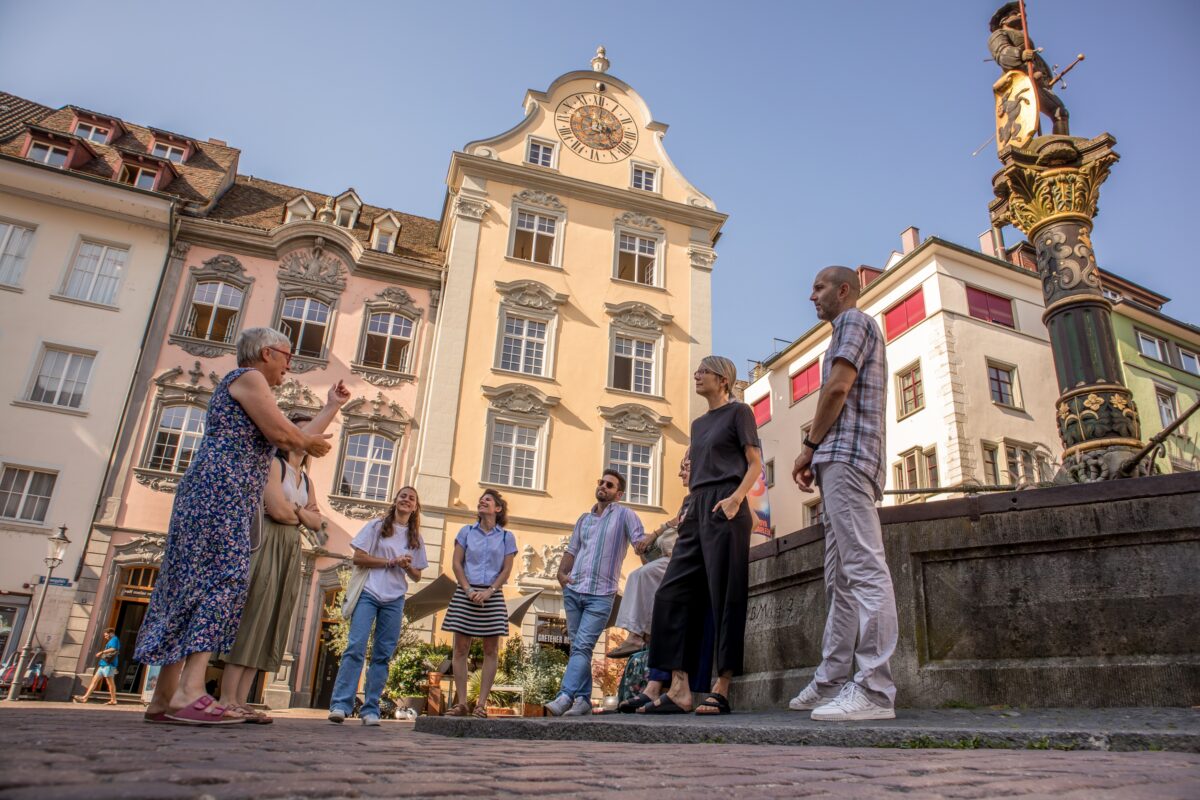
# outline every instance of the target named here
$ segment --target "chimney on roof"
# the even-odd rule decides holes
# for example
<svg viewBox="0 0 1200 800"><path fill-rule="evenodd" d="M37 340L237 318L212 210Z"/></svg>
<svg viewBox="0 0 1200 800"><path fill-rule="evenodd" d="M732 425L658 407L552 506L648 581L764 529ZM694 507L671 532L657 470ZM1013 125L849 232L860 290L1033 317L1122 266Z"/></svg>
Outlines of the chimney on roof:
<svg viewBox="0 0 1200 800"><path fill-rule="evenodd" d="M209 143L221 146L228 146L226 141L221 139L210 137L208 140Z"/></svg>
<svg viewBox="0 0 1200 800"><path fill-rule="evenodd" d="M914 226L910 226L901 233L901 254L906 255L916 249L920 243L920 233L918 228Z"/></svg>
<svg viewBox="0 0 1200 800"><path fill-rule="evenodd" d="M1003 234L1001 228L992 228L980 234L978 238L981 252L986 255L1003 260L1005 260L1003 240Z"/></svg>

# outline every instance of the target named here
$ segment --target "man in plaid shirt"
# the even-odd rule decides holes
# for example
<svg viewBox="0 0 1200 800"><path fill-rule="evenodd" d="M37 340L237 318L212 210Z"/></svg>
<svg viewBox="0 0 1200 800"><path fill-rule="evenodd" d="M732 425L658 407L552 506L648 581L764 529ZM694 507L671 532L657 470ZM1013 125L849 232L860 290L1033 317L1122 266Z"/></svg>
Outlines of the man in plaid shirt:
<svg viewBox="0 0 1200 800"><path fill-rule="evenodd" d="M822 660L811 682L788 704L792 710L810 710L813 720L894 719L895 688L888 663L897 643L898 627L893 585L886 562L876 502L881 501L884 482L885 408L888 376L883 337L876 322L856 307L861 288L855 271L838 265L823 270L816 276L811 297L820 319L833 323L833 335L822 365L822 384L815 417L794 465L793 478L802 492L811 492L814 480L821 489L825 523L825 577L828 612L822 645Z"/></svg>

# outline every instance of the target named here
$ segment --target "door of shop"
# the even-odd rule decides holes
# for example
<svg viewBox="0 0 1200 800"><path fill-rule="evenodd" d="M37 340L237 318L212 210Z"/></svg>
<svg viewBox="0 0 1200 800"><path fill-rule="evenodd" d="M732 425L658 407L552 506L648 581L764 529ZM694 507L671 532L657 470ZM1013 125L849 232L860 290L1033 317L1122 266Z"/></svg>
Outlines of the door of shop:
<svg viewBox="0 0 1200 800"><path fill-rule="evenodd" d="M140 693L145 674L144 665L134 660L133 656L139 631L145 615L159 568L148 566L122 568L115 596L109 624L114 628L121 645L116 683L118 692Z"/></svg>
<svg viewBox="0 0 1200 800"><path fill-rule="evenodd" d="M311 708L328 708L331 700L332 691L341 657L329 650L328 643L333 634L333 627L342 621L336 613L331 613L330 609L341 589L333 589L325 592L322 608L321 625L319 635L319 644L316 649Z"/></svg>

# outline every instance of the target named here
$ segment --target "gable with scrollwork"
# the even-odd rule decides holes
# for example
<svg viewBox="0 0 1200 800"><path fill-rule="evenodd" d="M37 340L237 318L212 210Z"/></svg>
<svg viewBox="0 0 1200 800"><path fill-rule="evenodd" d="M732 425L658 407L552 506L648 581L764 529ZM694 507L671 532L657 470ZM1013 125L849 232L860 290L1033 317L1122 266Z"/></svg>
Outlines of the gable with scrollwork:
<svg viewBox="0 0 1200 800"><path fill-rule="evenodd" d="M672 315L663 313L644 303L633 301L618 304L605 304L606 312L613 318L614 324L635 332L648 333L661 333L665 327L673 319Z"/></svg>
<svg viewBox="0 0 1200 800"><path fill-rule="evenodd" d="M254 277L247 274L239 259L229 254L219 254L202 262L202 266L190 268L190 275L195 282L218 280L235 286L244 291L255 281Z"/></svg>
<svg viewBox="0 0 1200 800"><path fill-rule="evenodd" d="M395 286L385 288L374 297L366 301L364 305L369 312L390 311L404 315L416 320L421 318L424 314L424 309L419 307L407 290L402 287Z"/></svg>
<svg viewBox="0 0 1200 800"><path fill-rule="evenodd" d="M308 387L289 377L272 390L279 408L286 416L295 411L310 412L310 415L314 415L322 409L324 404Z"/></svg>
<svg viewBox="0 0 1200 800"><path fill-rule="evenodd" d="M291 251L281 259L277 275L278 282L285 293L298 293L316 297L327 303L334 303L346 287L348 271L342 259L326 250L324 237L317 237L312 248L303 248Z"/></svg>
<svg viewBox="0 0 1200 800"><path fill-rule="evenodd" d="M670 424L671 417L657 414L648 407L635 403L626 403L613 407L600 407L598 411L611 429L619 432L652 436L658 436L664 428Z"/></svg>
<svg viewBox="0 0 1200 800"><path fill-rule="evenodd" d="M522 384L512 383L497 387L482 386L483 393L488 399L492 409L510 414L543 419L549 416L549 409L559 403L559 398L547 395L534 387Z"/></svg>
<svg viewBox="0 0 1200 800"><path fill-rule="evenodd" d="M526 279L509 282L497 281L495 285L502 296L502 304L517 310L538 312L553 315L564 302L568 299L568 295L556 292L541 282Z"/></svg>
<svg viewBox="0 0 1200 800"><path fill-rule="evenodd" d="M399 438L413 422L411 415L397 403L384 396L381 392L377 392L376 398L370 401L364 396L352 400L343 407L341 412L344 418L343 427L345 433L358 432L378 432L395 439Z"/></svg>

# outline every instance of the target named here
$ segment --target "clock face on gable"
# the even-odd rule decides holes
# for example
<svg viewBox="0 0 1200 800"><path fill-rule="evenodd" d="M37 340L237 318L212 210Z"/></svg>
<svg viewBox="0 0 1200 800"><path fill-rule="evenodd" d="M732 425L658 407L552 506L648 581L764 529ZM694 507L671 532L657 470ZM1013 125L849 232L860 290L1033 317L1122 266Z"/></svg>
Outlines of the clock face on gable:
<svg viewBox="0 0 1200 800"><path fill-rule="evenodd" d="M634 150L638 141L638 130L631 114L617 102L599 93L576 93L564 99L559 105L555 113L555 125L559 136L567 148L582 158L599 163L615 163L628 157Z"/></svg>

